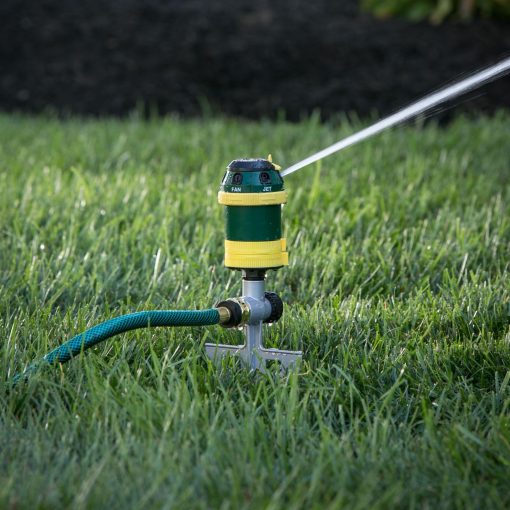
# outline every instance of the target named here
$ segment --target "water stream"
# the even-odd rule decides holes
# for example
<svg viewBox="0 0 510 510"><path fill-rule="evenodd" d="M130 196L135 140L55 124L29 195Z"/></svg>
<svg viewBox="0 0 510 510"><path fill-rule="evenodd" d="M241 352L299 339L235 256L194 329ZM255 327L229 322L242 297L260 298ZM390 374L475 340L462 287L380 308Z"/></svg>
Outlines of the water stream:
<svg viewBox="0 0 510 510"><path fill-rule="evenodd" d="M347 137L283 170L280 175L285 176L337 152L345 149L375 135L391 127L411 119L440 104L477 88L510 72L510 58L506 58L500 62L473 75L435 92L419 100L389 116Z"/></svg>

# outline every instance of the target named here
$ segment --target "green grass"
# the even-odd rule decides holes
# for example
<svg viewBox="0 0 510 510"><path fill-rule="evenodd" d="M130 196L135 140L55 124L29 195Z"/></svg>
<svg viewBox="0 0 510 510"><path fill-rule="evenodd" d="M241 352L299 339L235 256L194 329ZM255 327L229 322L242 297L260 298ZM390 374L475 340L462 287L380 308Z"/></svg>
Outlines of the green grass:
<svg viewBox="0 0 510 510"><path fill-rule="evenodd" d="M0 508L343 508L507 508L510 504L510 351L508 325L510 214L509 114L499 114L494 119L457 120L447 128L411 126L387 133L287 178L290 200L283 212L291 266L269 275L267 288L277 291L287 303L283 319L268 331L272 345L305 349L301 369L285 376L252 374L235 365L216 370L203 356L203 341L233 342L241 334L216 327L136 331L108 341L62 367L49 367L18 387L0 386ZM195 120L63 121L2 115L0 121L0 368L4 381L62 341L96 323L129 311L164 308L203 308L240 292L240 275L222 268L223 217L215 195L225 166L232 158L272 155L285 166L359 128L341 122L321 126L314 118L297 125L213 119Z"/></svg>

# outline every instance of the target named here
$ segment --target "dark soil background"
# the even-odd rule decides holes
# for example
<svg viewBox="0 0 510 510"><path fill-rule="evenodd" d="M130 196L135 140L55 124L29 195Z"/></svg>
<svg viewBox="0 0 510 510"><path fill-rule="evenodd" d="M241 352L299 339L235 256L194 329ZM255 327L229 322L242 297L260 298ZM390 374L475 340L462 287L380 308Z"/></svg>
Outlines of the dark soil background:
<svg viewBox="0 0 510 510"><path fill-rule="evenodd" d="M491 63L510 53L510 24L482 21L469 24L451 23L435 26L425 23L413 24L403 20L380 20L360 11L356 0L217 0L1 0L0 5L0 109L36 112L50 108L66 114L123 115L142 105L159 113L176 112L186 115L201 114L205 105L224 114L254 118L275 116L283 112L292 121L319 108L325 118L338 112L355 112L361 116L392 111L413 99L466 73ZM482 89L482 95L460 105L461 109L490 111L502 107L510 107L510 76Z"/></svg>

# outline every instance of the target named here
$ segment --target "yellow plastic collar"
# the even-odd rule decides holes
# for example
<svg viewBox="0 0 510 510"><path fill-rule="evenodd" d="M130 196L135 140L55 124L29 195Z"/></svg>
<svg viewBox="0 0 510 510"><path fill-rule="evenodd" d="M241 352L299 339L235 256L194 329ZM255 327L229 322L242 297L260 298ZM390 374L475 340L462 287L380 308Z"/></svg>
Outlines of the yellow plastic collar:
<svg viewBox="0 0 510 510"><path fill-rule="evenodd" d="M261 268L270 268L284 266L288 265L288 254L286 250L286 239L282 238L274 241L248 242L235 241L225 240L225 266L231 268L240 268L244 269Z"/></svg>
<svg viewBox="0 0 510 510"><path fill-rule="evenodd" d="M261 193L233 193L221 191L218 194L218 202L223 205L236 206L255 206L274 205L286 203L288 195L286 191L281 191Z"/></svg>

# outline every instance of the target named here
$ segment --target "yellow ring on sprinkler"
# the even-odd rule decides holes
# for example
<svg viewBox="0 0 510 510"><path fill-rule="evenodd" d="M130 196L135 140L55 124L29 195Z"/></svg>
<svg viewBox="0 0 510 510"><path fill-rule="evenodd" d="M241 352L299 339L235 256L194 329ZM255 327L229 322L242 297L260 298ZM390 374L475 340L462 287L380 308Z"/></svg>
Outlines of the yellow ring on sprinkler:
<svg viewBox="0 0 510 510"><path fill-rule="evenodd" d="M286 191L267 192L255 193L235 193L220 191L218 194L218 202L223 205L232 206L259 206L283 204L287 202L288 195Z"/></svg>
<svg viewBox="0 0 510 510"><path fill-rule="evenodd" d="M282 238L274 241L244 242L238 241L225 240L225 266L235 268L244 268L244 269L265 267L266 268L274 268L288 265L288 253L286 250L286 239Z"/></svg>

